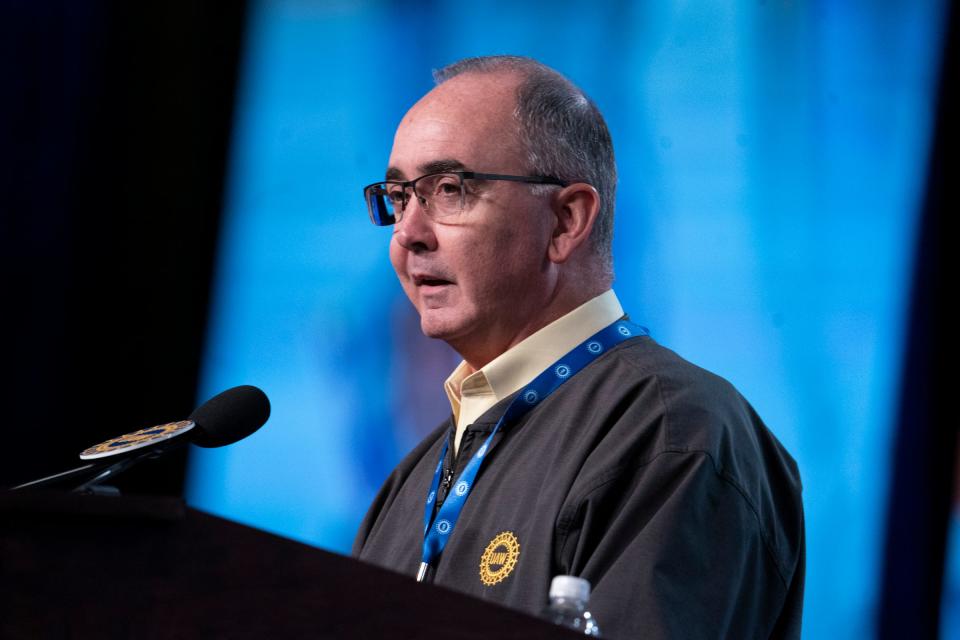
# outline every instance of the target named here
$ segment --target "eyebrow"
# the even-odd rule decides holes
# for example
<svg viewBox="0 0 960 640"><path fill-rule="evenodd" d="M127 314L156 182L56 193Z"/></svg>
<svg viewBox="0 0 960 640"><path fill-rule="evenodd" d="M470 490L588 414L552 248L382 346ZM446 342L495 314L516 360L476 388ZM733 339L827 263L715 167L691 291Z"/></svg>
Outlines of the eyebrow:
<svg viewBox="0 0 960 640"><path fill-rule="evenodd" d="M466 170L466 166L461 162L455 159L450 158L431 161L418 166L421 175L451 171L461 171ZM405 175L403 171L396 167L388 167L386 174L386 179L401 181L405 180Z"/></svg>

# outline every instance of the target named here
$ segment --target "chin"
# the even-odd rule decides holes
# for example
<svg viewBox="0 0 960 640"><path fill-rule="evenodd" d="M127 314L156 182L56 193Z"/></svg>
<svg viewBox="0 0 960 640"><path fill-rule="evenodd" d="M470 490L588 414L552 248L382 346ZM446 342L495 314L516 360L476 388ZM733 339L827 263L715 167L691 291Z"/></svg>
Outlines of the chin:
<svg viewBox="0 0 960 640"><path fill-rule="evenodd" d="M421 330L424 335L430 338L445 340L452 335L451 328L444 323L421 316Z"/></svg>
<svg viewBox="0 0 960 640"><path fill-rule="evenodd" d="M466 333L466 326L467 324L463 318L450 317L444 313L439 313L435 310L428 310L421 313L421 320L420 324L422 333L429 338L439 339L449 342Z"/></svg>

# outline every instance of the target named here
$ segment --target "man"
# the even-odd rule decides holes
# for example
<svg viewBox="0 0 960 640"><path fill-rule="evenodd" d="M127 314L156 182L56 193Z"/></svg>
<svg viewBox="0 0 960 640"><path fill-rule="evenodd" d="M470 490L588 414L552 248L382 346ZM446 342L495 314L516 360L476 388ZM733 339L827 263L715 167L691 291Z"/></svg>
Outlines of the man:
<svg viewBox="0 0 960 640"><path fill-rule="evenodd" d="M402 286L419 313L424 334L448 342L464 359L445 384L453 415L400 463L377 496L359 530L353 554L363 560L534 614L544 607L551 578L561 573L582 576L593 585L590 607L607 638L799 638L804 570L803 519L797 465L729 383L680 359L627 321L612 289L611 241L616 174L611 140L601 114L583 93L555 71L524 57L467 58L436 73L438 86L411 108L398 127L385 180L363 190L374 223L394 225L389 255Z"/></svg>

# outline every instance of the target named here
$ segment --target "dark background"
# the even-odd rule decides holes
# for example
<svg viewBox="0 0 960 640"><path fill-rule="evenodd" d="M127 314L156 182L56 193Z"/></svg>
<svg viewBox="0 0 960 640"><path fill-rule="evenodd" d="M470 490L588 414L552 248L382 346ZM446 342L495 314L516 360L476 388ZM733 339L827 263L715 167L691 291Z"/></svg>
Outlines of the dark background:
<svg viewBox="0 0 960 640"><path fill-rule="evenodd" d="M166 2L142 3L64 2L17 2L4 4L0 14L0 53L4 98L0 104L0 254L3 276L4 443L0 455L0 485L10 485L79 465L77 452L108 437L188 416L194 405L219 218L244 17L244 3ZM182 486L184 454L124 477L123 485L142 492L179 493Z"/></svg>

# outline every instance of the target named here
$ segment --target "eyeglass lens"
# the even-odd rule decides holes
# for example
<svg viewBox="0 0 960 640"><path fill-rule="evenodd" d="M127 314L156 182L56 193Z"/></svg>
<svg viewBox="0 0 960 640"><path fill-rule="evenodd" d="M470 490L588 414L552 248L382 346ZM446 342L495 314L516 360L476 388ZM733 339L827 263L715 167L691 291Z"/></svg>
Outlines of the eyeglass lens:
<svg viewBox="0 0 960 640"><path fill-rule="evenodd" d="M464 186L462 176L452 173L427 174L408 184L387 182L371 185L367 190L367 202L372 222L380 226L392 224L400 219L412 196L410 192L414 192L424 210L433 218L455 215L461 213L464 206Z"/></svg>

